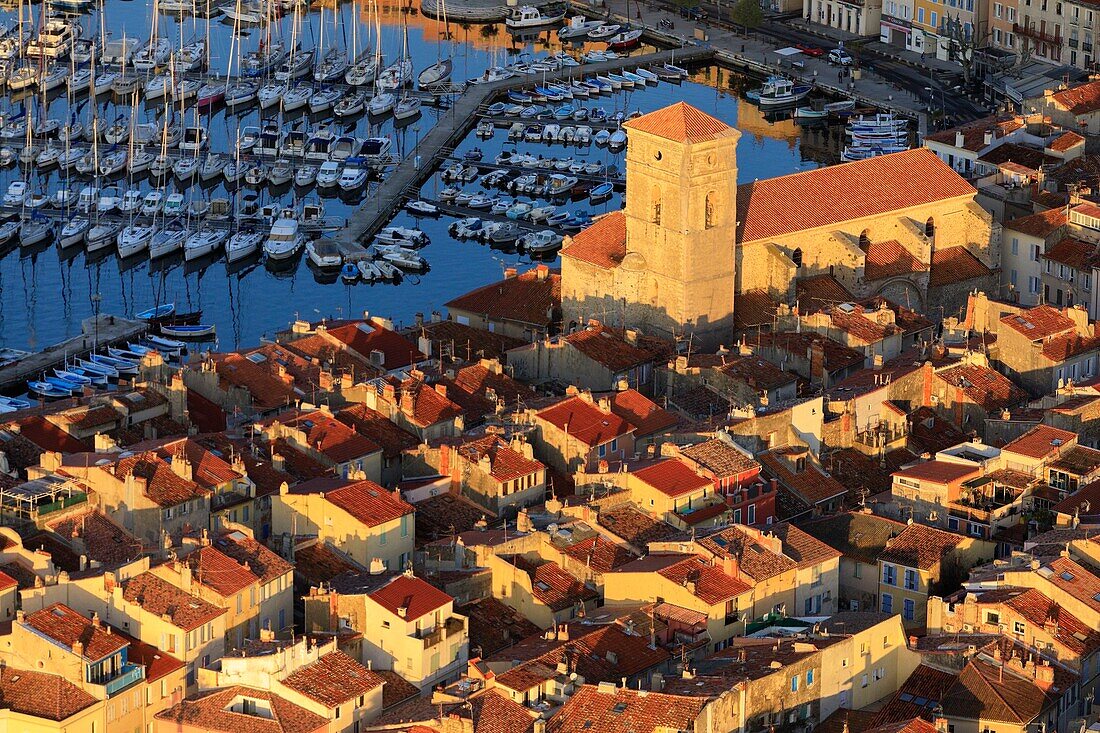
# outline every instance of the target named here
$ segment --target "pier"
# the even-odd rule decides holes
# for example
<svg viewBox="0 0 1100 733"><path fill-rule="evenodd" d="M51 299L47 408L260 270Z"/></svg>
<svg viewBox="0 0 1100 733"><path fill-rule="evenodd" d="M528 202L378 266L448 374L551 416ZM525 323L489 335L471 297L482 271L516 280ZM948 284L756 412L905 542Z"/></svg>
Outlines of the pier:
<svg viewBox="0 0 1100 733"><path fill-rule="evenodd" d="M455 101L450 110L441 116L429 132L420 138L413 155L402 161L370 195L338 237L342 253L346 259L359 259L367 256L366 244L392 217L408 198L417 198L419 189L436 170L440 163L448 158L462 140L477 124L488 105L497 97L510 90L622 71L668 63L680 65L699 63L713 59L713 50L701 47L690 47L616 59L574 67L565 67L552 74L515 77L488 84L470 85Z"/></svg>
<svg viewBox="0 0 1100 733"><path fill-rule="evenodd" d="M135 340L145 334L148 329L148 323L105 314L101 314L83 320L81 324L81 335L73 337L16 361L0 366L0 392L24 391L27 380L40 378L42 373L61 365L77 356L84 356L98 347L120 344Z"/></svg>

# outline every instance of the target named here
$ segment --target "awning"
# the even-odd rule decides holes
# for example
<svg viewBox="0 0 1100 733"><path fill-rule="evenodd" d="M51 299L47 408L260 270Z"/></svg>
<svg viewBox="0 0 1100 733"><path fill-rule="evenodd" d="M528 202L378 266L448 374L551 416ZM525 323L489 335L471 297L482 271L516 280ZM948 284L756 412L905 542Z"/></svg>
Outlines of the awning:
<svg viewBox="0 0 1100 733"><path fill-rule="evenodd" d="M911 32L911 28L903 25L892 22L884 17L880 19L880 25L884 26L901 31L907 33Z"/></svg>
<svg viewBox="0 0 1100 733"><path fill-rule="evenodd" d="M800 49L792 47L786 47L775 51L776 54L782 56L791 56L803 53Z"/></svg>

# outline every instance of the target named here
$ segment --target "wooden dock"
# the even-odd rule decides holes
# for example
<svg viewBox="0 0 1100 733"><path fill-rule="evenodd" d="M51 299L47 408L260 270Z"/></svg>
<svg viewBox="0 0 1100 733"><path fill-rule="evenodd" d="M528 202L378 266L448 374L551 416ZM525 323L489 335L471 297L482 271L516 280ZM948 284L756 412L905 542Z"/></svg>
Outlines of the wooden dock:
<svg viewBox="0 0 1100 733"><path fill-rule="evenodd" d="M84 319L81 324L82 335L71 338L11 363L0 366L0 392L21 392L28 379L39 379L43 373L61 365L77 356L84 356L97 347L101 348L108 345L123 344L141 337L148 329L148 323L105 314Z"/></svg>
<svg viewBox="0 0 1100 733"><path fill-rule="evenodd" d="M337 237L345 257L357 258L362 256L365 244L390 220L406 199L417 198L419 189L481 119L480 114L497 97L509 91L557 81L567 81L638 68L673 63L679 65L700 63L713 58L713 50L706 48L696 47L663 51L561 69L553 74L515 77L489 84L471 85L457 98L450 110L441 116L434 127L420 139L413 155L403 160L350 218L348 226Z"/></svg>

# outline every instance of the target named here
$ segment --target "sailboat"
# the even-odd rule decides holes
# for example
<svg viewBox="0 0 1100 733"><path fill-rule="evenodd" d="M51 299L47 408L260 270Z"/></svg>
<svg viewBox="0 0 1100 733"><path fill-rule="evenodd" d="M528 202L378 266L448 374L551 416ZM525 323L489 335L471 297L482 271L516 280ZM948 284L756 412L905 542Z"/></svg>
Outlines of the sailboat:
<svg viewBox="0 0 1100 733"><path fill-rule="evenodd" d="M443 44L441 40L437 46L440 55L436 62L419 73L418 77L418 83L421 89L427 89L444 85L448 83L453 72L454 65L451 57L450 34L446 34L448 39L447 55L443 55ZM442 25L444 29L448 28L445 0L439 0L442 11Z"/></svg>

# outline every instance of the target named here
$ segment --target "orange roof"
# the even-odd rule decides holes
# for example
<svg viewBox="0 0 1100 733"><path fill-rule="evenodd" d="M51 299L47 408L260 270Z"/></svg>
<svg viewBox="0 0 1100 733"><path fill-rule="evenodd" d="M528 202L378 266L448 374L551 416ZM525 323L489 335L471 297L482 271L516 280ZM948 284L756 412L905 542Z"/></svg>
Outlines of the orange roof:
<svg viewBox="0 0 1100 733"><path fill-rule="evenodd" d="M571 436L589 446L597 446L629 433L634 429L628 422L614 413L605 414L596 406L580 397L571 397L538 413L537 417L566 432Z"/></svg>
<svg viewBox="0 0 1100 733"><path fill-rule="evenodd" d="M395 615L400 615L399 608L405 608L404 618L411 621L433 612L454 600L451 596L419 578L400 574L383 587L369 594L372 600Z"/></svg>
<svg viewBox="0 0 1100 733"><path fill-rule="evenodd" d="M825 167L743 185L738 188L738 209L741 219L739 239L745 242L770 238L924 205L950 198L973 195L976 191L967 181L941 161L935 153L924 147L850 163Z"/></svg>
<svg viewBox="0 0 1100 733"><path fill-rule="evenodd" d="M878 280L905 274L923 271L927 269L912 253L896 240L870 242L865 249L865 260L864 279L868 281Z"/></svg>
<svg viewBox="0 0 1100 733"><path fill-rule="evenodd" d="M493 434L461 445L457 449L469 462L478 463L482 457L488 458L490 465L490 475L498 481L504 482L532 474L544 468L543 464L536 460L527 458L522 454L514 450L497 435Z"/></svg>
<svg viewBox="0 0 1100 733"><path fill-rule="evenodd" d="M679 421L677 416L667 411L636 390L632 388L613 393L611 397L611 411L635 427L635 436L648 436L674 427Z"/></svg>
<svg viewBox="0 0 1100 733"><path fill-rule="evenodd" d="M1036 237L1044 238L1059 228L1065 226L1067 222L1066 210L1062 207L1057 207L1014 219L1004 224L1004 229L1022 233Z"/></svg>
<svg viewBox="0 0 1100 733"><path fill-rule="evenodd" d="M946 484L972 477L981 473L981 469L975 465L950 462L951 461L931 460L908 467L895 472L893 476L941 484Z"/></svg>
<svg viewBox="0 0 1100 733"><path fill-rule="evenodd" d="M1084 137L1072 131L1066 131L1048 145L1049 149L1058 152L1064 152L1080 143L1085 141Z"/></svg>
<svg viewBox="0 0 1100 733"><path fill-rule="evenodd" d="M312 493L311 490L319 487L324 498L354 517L367 526L377 526L414 512L414 508L388 490L369 480L351 481L324 478L311 480L295 487L294 492Z"/></svg>
<svg viewBox="0 0 1100 733"><path fill-rule="evenodd" d="M1018 314L1006 315L1000 319L1000 323L1009 327L1033 341L1037 341L1074 328L1074 322L1063 314L1057 309L1048 305L1041 305Z"/></svg>
<svg viewBox="0 0 1100 733"><path fill-rule="evenodd" d="M395 370L423 360L427 358L400 335L372 321L360 321L327 329L327 335L358 354L364 359L370 359L372 352L380 352L383 356L382 367L387 370Z"/></svg>
<svg viewBox="0 0 1100 733"><path fill-rule="evenodd" d="M674 141L695 143L709 141L728 134L734 128L722 121L684 102L679 102L626 122L623 126L629 130L635 130L659 136Z"/></svg>
<svg viewBox="0 0 1100 733"><path fill-rule="evenodd" d="M667 459L646 467L635 472L634 476L647 485L671 497L675 497L705 488L711 485L711 481L705 477L699 475L685 463L676 459Z"/></svg>
<svg viewBox="0 0 1100 733"><path fill-rule="evenodd" d="M246 566L210 545L188 555L187 560L197 581L224 598L230 597L257 582L259 578Z"/></svg>
<svg viewBox="0 0 1100 733"><path fill-rule="evenodd" d="M98 621L85 617L66 605L60 603L56 603L48 607L26 616L24 624L90 662L96 662L117 652L127 646L127 640L119 635L114 634ZM81 646L79 653L74 647L78 642Z"/></svg>
<svg viewBox="0 0 1100 733"><path fill-rule="evenodd" d="M609 269L617 267L626 255L626 231L624 214L621 210L610 213L595 220L592 225L583 230L573 237L568 245L561 250L561 255Z"/></svg>
<svg viewBox="0 0 1100 733"><path fill-rule="evenodd" d="M1038 425L1023 435L1004 446L1002 451L1014 453L1038 459L1043 458L1056 451L1063 445L1077 438L1076 434L1071 432L1046 425Z"/></svg>
<svg viewBox="0 0 1100 733"><path fill-rule="evenodd" d="M1052 97L1055 101L1074 115L1087 114L1100 108L1100 81L1092 81L1054 93Z"/></svg>
<svg viewBox="0 0 1100 733"><path fill-rule="evenodd" d="M946 285L985 276L991 275L992 271L965 247L960 245L935 250L932 256L929 286L934 287Z"/></svg>

